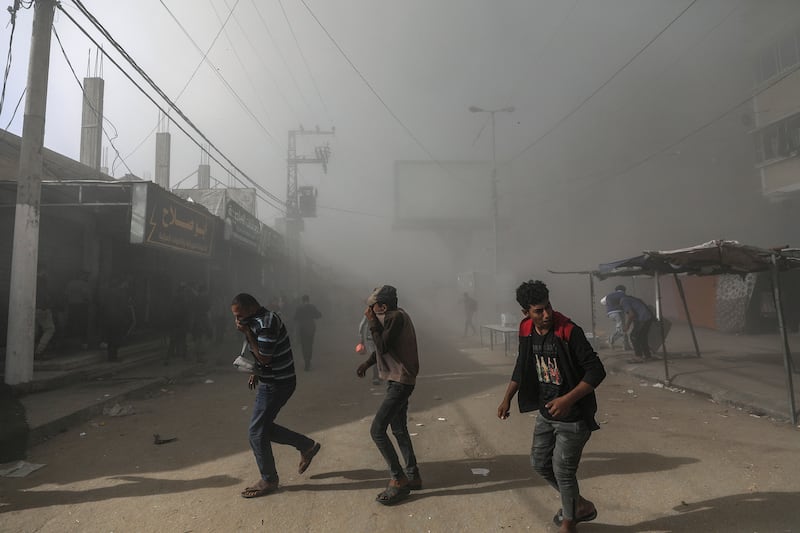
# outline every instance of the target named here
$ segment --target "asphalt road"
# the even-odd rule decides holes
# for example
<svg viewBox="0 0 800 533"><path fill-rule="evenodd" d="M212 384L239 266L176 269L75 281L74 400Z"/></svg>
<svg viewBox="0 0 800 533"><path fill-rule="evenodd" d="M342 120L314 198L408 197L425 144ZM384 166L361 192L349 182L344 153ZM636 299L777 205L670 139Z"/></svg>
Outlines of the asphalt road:
<svg viewBox="0 0 800 533"><path fill-rule="evenodd" d="M258 477L246 437L253 398L245 376L226 367L211 367L129 403L136 414L118 417L100 416L31 449L29 461L47 466L23 478L0 478L0 531L55 532L200 531L353 532L556 531L550 520L560 505L557 494L531 471L528 456L534 417L514 410L506 422L494 416L512 369L512 359L478 346L477 338L436 339L419 330L422 370L410 405L410 425L425 487L400 505L385 508L373 500L387 482L386 468L369 436L369 424L384 391L354 374L361 357L354 354L348 325L320 329L314 371L299 374L298 389L277 420L322 442L322 449L305 475L297 475L298 453L290 448L274 446L282 488L270 496L246 501L239 492ZM795 428L715 404L704 397L651 386L625 374L611 374L598 390L600 431L595 432L585 450L579 474L583 494L598 506L598 520L578 526L583 532L800 532L800 434ZM154 434L177 441L155 446Z"/></svg>

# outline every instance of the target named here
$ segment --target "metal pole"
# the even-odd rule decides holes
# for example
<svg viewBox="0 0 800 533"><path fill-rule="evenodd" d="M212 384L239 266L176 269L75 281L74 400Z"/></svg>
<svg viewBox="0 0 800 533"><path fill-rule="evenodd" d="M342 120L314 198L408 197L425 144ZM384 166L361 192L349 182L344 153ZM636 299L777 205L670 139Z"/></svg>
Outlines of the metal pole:
<svg viewBox="0 0 800 533"><path fill-rule="evenodd" d="M668 361L668 357L665 340L665 334L662 319L662 305L660 283L660 277L658 272L655 272L656 307L656 316L659 326L662 343L662 349L664 365L665 384L669 385L671 381L669 374Z"/></svg>
<svg viewBox="0 0 800 533"><path fill-rule="evenodd" d="M20 155L11 267L8 327L5 368L5 382L10 385L29 382L33 379L33 369L35 330L35 309L39 239L40 208L44 137L51 36L54 8L54 0L36 0L34 13L28 73L27 92Z"/></svg>
<svg viewBox="0 0 800 533"><path fill-rule="evenodd" d="M687 320L690 330L695 350L696 355L699 359L701 356L698 343L689 310L681 280L676 273L672 273L681 298Z"/></svg>
<svg viewBox="0 0 800 533"><path fill-rule="evenodd" d="M498 293L499 289L498 270L498 216L499 216L497 184L496 142L495 123L495 111L490 111L492 135L492 175L491 184L492 206L492 220L493 242L493 265L495 312L496 317L500 311Z"/></svg>
<svg viewBox="0 0 800 533"><path fill-rule="evenodd" d="M596 333L595 299L594 276L590 272L589 276L590 294L591 307L590 305L591 315L591 324L592 340L592 344L595 350L599 349L598 348Z"/></svg>
<svg viewBox="0 0 800 533"><path fill-rule="evenodd" d="M780 292L779 275L777 257L774 253L771 257L772 265L773 294L778 320L778 324L783 346L784 363L787 380L790 418L793 424L797 423L797 417L795 403L792 371L793 365L784 319Z"/></svg>

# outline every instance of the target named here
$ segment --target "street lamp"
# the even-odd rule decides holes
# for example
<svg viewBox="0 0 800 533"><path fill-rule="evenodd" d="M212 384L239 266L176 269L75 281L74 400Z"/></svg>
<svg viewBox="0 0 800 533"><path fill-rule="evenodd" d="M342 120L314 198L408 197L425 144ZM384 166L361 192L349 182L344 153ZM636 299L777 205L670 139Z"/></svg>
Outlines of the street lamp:
<svg viewBox="0 0 800 533"><path fill-rule="evenodd" d="M475 106L471 106L467 109L472 113L489 113L491 120L492 142L492 170L491 185L492 207L492 224L494 249L493 262L493 273L495 288L495 310L499 313L499 307L496 295L498 282L498 218L499 214L498 209L497 174L496 147L495 122L495 113L510 113L514 111L514 106L509 106L497 109L485 109Z"/></svg>

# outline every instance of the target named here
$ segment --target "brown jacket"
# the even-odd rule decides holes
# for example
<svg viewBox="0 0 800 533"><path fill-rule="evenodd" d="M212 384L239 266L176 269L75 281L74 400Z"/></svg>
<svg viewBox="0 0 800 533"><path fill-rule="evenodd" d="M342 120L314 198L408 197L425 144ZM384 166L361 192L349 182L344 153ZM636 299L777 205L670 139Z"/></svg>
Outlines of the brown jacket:
<svg viewBox="0 0 800 533"><path fill-rule="evenodd" d="M418 353L416 336L414 327L410 317L403 309L398 308L386 312L383 325L377 318L370 321L369 325L376 348L376 352L372 354L377 365L381 379L394 381L414 386L419 369Z"/></svg>

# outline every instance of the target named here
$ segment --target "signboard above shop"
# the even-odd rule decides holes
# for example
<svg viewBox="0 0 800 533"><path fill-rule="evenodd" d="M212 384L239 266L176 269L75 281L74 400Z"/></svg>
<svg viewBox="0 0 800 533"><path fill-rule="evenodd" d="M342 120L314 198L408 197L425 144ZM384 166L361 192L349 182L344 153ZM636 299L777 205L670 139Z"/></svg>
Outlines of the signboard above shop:
<svg viewBox="0 0 800 533"><path fill-rule="evenodd" d="M210 255L212 250L214 225L213 218L207 210L183 200L149 182L134 183L132 199L130 243L166 248L206 256Z"/></svg>

